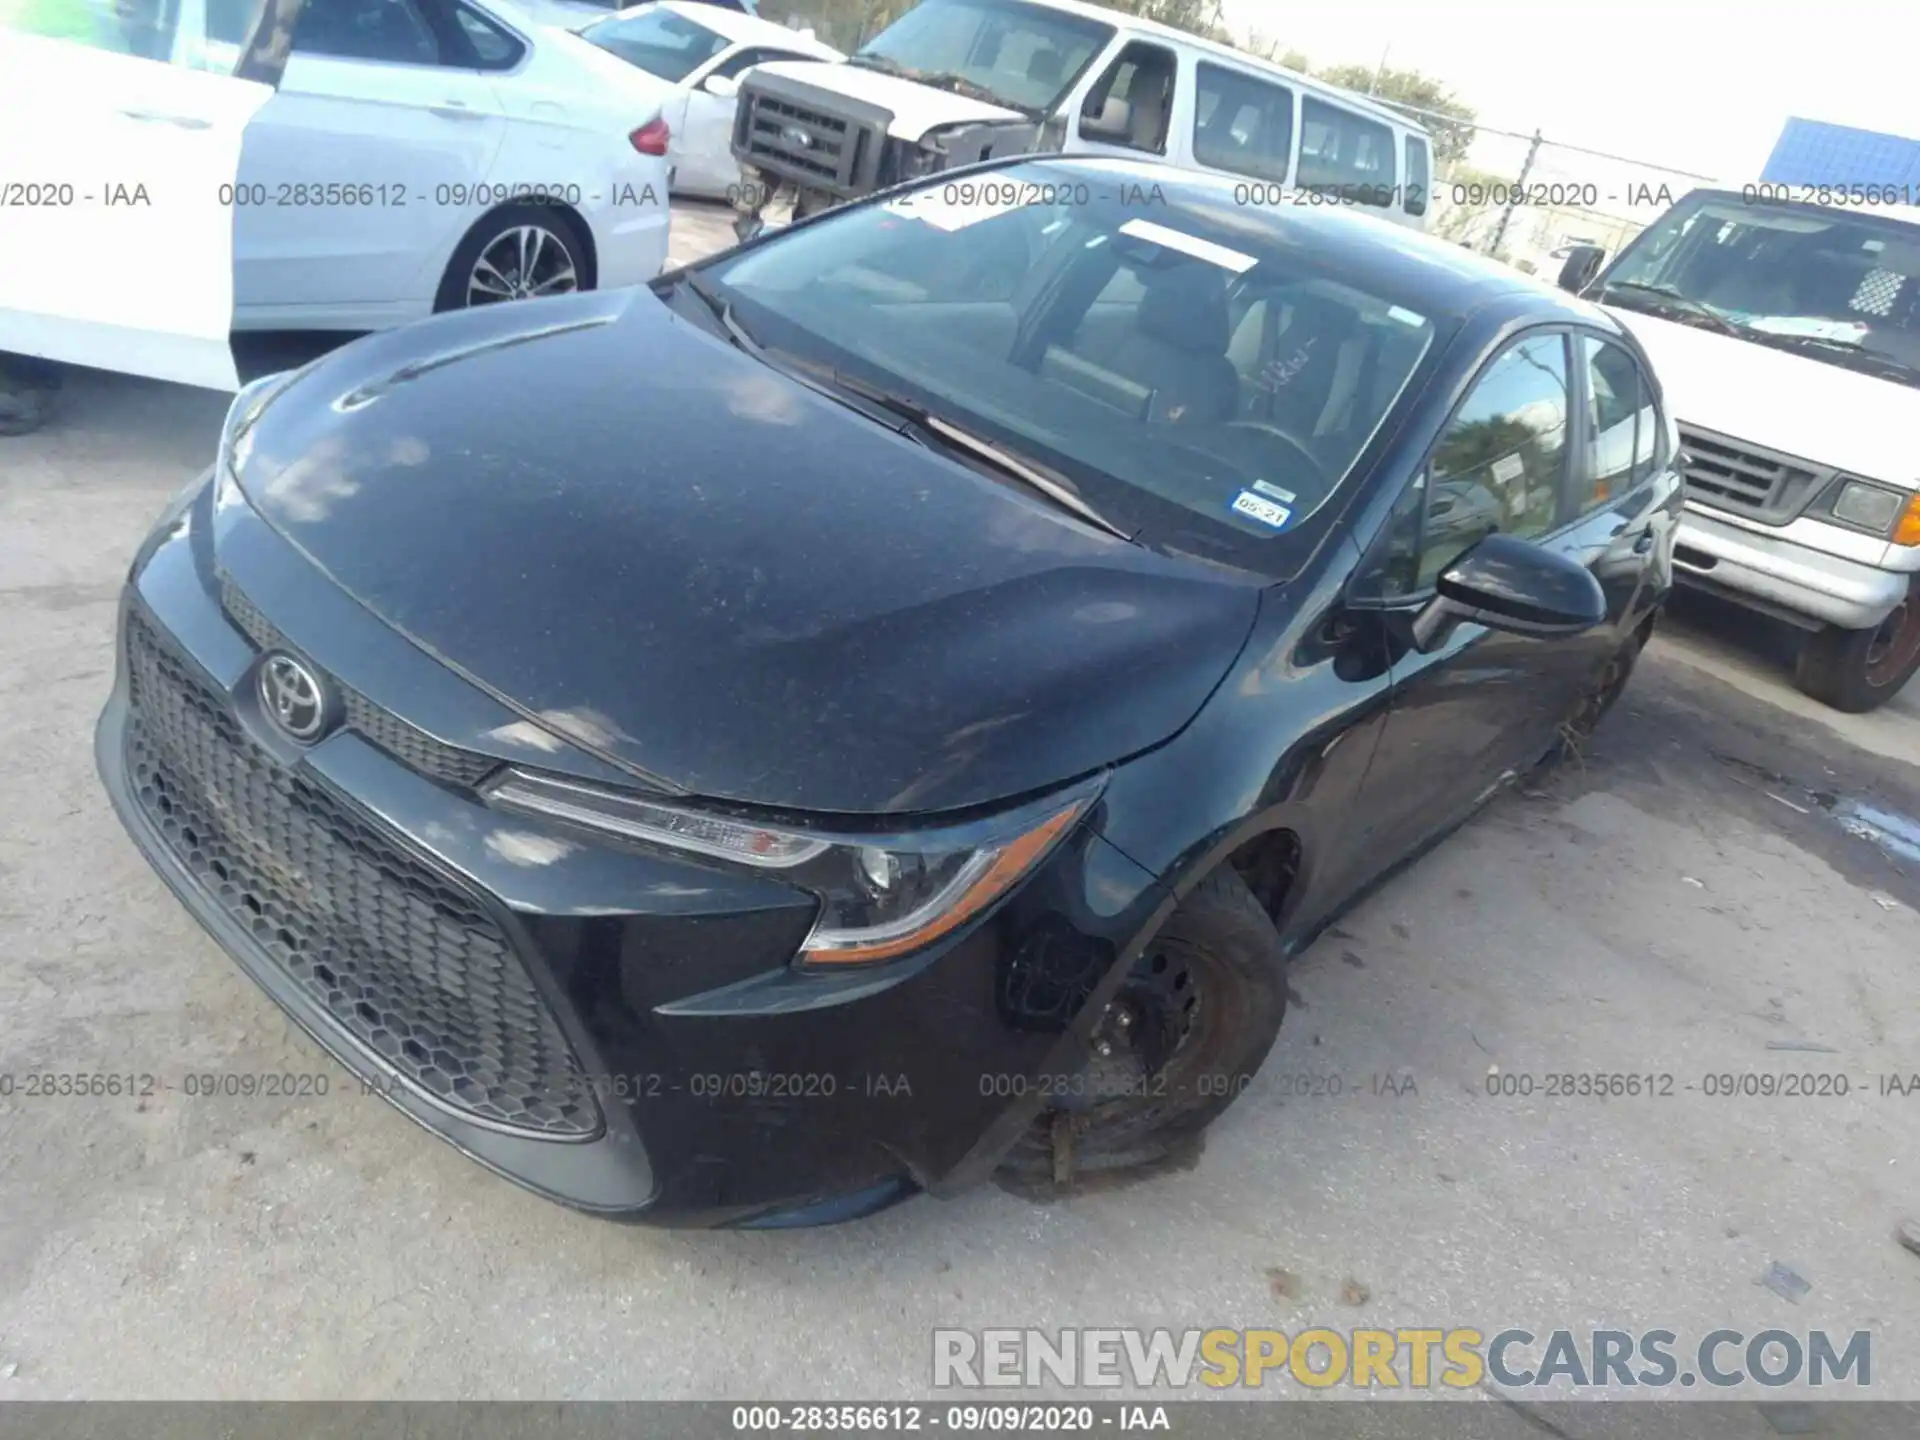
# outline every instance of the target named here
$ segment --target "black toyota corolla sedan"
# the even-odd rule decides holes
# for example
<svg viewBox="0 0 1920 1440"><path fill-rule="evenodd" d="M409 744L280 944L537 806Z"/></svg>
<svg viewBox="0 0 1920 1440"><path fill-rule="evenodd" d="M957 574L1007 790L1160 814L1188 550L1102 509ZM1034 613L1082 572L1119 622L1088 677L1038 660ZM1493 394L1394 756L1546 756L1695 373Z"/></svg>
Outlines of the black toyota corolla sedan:
<svg viewBox="0 0 1920 1440"><path fill-rule="evenodd" d="M1288 960L1373 882L1459 823L1504 782L1581 742L1623 685L1666 593L1680 496L1675 433L1642 352L1603 312L1453 247L1347 210L1240 205L1232 182L1110 161L1028 157L854 203L639 288L462 312L365 339L237 397L212 469L174 502L133 562L122 608L117 683L97 731L98 766L129 833L185 904L277 1004L373 1090L490 1169L574 1207L659 1224L780 1226L850 1218L916 1192L950 1193L1005 1166L1043 1182L1151 1161L1190 1140L1244 1090L1282 1025Z"/></svg>

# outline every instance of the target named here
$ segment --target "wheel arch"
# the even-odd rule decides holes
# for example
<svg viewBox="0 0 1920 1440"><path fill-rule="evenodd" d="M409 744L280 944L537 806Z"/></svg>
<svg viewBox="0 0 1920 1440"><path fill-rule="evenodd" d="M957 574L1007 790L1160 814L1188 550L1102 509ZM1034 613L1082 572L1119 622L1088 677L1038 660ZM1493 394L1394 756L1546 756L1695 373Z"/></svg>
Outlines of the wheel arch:
<svg viewBox="0 0 1920 1440"><path fill-rule="evenodd" d="M1158 907L1129 950L1146 945L1197 885L1224 866L1232 868L1248 886L1283 935L1296 914L1304 892L1310 852L1306 835L1287 809L1273 809L1248 815L1218 830L1188 851L1161 881L1167 900Z"/></svg>
<svg viewBox="0 0 1920 1440"><path fill-rule="evenodd" d="M547 212L566 222L579 237L583 250L582 260L586 268L586 282L581 285L582 290L596 289L598 284L598 265L597 244L592 227L582 212L561 200L551 196L536 197L515 197L492 205L478 215L456 235L452 244L445 252L433 279L434 293L436 297L455 261L471 240L486 226L507 210L524 209Z"/></svg>

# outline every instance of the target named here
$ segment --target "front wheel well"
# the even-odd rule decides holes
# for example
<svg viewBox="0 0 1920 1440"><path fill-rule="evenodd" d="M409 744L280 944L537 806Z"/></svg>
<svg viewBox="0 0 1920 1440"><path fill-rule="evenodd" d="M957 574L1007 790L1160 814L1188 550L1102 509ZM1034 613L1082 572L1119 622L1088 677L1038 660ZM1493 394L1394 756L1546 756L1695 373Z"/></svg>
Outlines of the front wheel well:
<svg viewBox="0 0 1920 1440"><path fill-rule="evenodd" d="M1281 925L1294 884L1300 873L1302 850L1298 835L1289 829L1275 829L1249 838L1232 851L1221 863L1230 866L1248 887L1278 929Z"/></svg>
<svg viewBox="0 0 1920 1440"><path fill-rule="evenodd" d="M518 198L495 205L477 217L461 235L442 268L440 285L443 292L447 278L480 236L499 224L503 216L514 212L522 218L543 215L562 221L580 242L582 271L579 289L590 290L596 287L598 271L597 252L592 228L581 213L563 201L548 195L534 199Z"/></svg>

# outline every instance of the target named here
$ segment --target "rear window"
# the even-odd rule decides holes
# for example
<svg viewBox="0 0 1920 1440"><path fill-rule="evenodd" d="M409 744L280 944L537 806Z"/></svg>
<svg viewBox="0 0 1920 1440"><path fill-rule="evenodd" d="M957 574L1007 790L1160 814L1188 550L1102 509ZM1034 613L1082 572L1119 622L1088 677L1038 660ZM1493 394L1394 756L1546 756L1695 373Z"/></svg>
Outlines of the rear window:
<svg viewBox="0 0 1920 1440"><path fill-rule="evenodd" d="M724 36L673 11L655 5L631 14L618 14L590 24L580 32L584 38L646 72L672 82L679 82L726 49L729 43Z"/></svg>

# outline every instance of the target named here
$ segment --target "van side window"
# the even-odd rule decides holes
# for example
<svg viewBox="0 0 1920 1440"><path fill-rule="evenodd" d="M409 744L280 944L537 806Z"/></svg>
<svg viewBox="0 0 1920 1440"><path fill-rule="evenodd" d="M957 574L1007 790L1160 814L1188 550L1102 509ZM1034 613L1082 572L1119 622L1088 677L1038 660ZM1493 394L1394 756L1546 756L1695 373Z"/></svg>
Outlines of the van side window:
<svg viewBox="0 0 1920 1440"><path fill-rule="evenodd" d="M1159 155L1166 155L1178 61L1171 49L1137 41L1127 45L1089 93L1081 115L1080 133L1083 140L1125 147Z"/></svg>
<svg viewBox="0 0 1920 1440"><path fill-rule="evenodd" d="M1192 148L1195 160L1202 165L1269 181L1284 182L1287 177L1294 130L1294 95L1291 89L1202 61L1197 66L1195 123Z"/></svg>
<svg viewBox="0 0 1920 1440"><path fill-rule="evenodd" d="M1392 206L1395 176L1394 135L1388 126L1311 95L1302 100L1301 151L1297 184L1304 188L1328 192L1347 202L1385 207Z"/></svg>
<svg viewBox="0 0 1920 1440"><path fill-rule="evenodd" d="M1405 138L1405 171L1403 207L1406 214L1417 217L1425 214L1429 206L1430 174L1429 148L1425 138L1410 135Z"/></svg>

